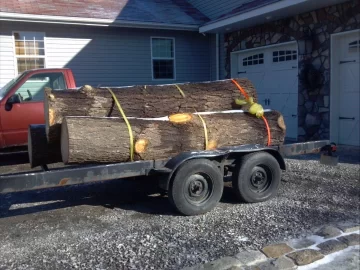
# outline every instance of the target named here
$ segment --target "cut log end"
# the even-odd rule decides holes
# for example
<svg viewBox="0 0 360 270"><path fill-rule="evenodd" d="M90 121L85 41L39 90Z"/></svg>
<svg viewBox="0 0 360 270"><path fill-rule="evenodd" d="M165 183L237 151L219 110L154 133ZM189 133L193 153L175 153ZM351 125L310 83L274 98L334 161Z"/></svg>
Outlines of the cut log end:
<svg viewBox="0 0 360 270"><path fill-rule="evenodd" d="M62 161L66 164L68 163L69 159L69 140L68 129L66 121L64 118L61 127L61 151Z"/></svg>
<svg viewBox="0 0 360 270"><path fill-rule="evenodd" d="M55 124L55 111L53 109L49 109L48 112L48 117L49 125L51 126Z"/></svg>
<svg viewBox="0 0 360 270"><path fill-rule="evenodd" d="M217 142L214 140L210 140L209 142L206 150L213 150L217 148Z"/></svg>
<svg viewBox="0 0 360 270"><path fill-rule="evenodd" d="M142 139L138 140L135 144L135 152L139 154L144 153L146 152L148 144L149 144L149 141L145 139Z"/></svg>
<svg viewBox="0 0 360 270"><path fill-rule="evenodd" d="M193 118L193 116L191 114L187 113L177 113L179 114L174 114L169 116L169 121L172 123L177 124L186 123L190 122Z"/></svg>
<svg viewBox="0 0 360 270"><path fill-rule="evenodd" d="M44 124L35 125L31 124L28 128L28 151L29 161L31 168L47 164L58 163L56 162L61 162L60 147L60 142L55 142L49 143L46 136L46 129Z"/></svg>
<svg viewBox="0 0 360 270"><path fill-rule="evenodd" d="M282 115L281 114L278 118L277 122L279 127L284 131L286 130L286 125L284 119Z"/></svg>

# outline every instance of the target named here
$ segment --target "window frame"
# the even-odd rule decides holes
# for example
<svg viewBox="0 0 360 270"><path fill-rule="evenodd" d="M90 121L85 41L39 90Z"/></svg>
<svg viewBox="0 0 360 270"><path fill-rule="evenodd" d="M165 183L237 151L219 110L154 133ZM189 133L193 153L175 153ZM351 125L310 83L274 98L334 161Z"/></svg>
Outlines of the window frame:
<svg viewBox="0 0 360 270"><path fill-rule="evenodd" d="M151 36L150 39L151 59L151 68L152 80L155 81L175 81L176 79L176 54L175 37L154 36L153 36ZM168 39L172 40L173 44L173 56L172 58L164 57L153 57L153 39ZM154 78L154 69L153 60L173 60L173 78Z"/></svg>
<svg viewBox="0 0 360 270"><path fill-rule="evenodd" d="M45 32L37 31L29 31L16 30L12 31L13 47L14 60L14 64L15 68L14 73L15 76L19 75L17 59L20 58L40 58L44 59L44 68L46 68L47 61L46 54L47 49L46 48L46 34ZM30 56L25 55L21 56L22 55L17 55L16 52L15 33L35 33L43 35L44 39L44 55L35 55L28 57Z"/></svg>
<svg viewBox="0 0 360 270"><path fill-rule="evenodd" d="M285 62L295 61L299 61L299 57L298 52L297 50L289 49L284 49L280 50L273 50L272 53L271 57L272 59L272 64L287 63ZM285 59L289 56L292 58L289 60ZM281 61L280 58L283 57L284 57L284 60ZM280 52L284 52L283 56L282 54L281 56ZM287 54L288 51L292 52L289 54ZM273 55L276 53L277 53L277 55ZM277 61L274 60L277 59ZM294 58L295 56L295 60Z"/></svg>
<svg viewBox="0 0 360 270"><path fill-rule="evenodd" d="M250 55L242 59L242 66L244 67L248 67L261 65L265 65L265 52L258 52L260 53ZM256 61L259 63L254 63ZM259 62L262 60L262 63ZM249 64L250 62L251 60L251 64ZM253 57L257 56L256 57L256 58ZM246 62L246 66L245 64ZM261 56L263 57L260 57ZM250 58L252 59L249 59Z"/></svg>

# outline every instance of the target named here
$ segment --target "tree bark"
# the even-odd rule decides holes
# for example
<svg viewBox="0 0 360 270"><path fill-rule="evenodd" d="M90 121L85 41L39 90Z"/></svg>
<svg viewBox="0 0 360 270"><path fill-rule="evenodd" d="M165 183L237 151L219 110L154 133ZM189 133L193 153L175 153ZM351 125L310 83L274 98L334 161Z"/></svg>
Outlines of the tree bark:
<svg viewBox="0 0 360 270"><path fill-rule="evenodd" d="M212 111L221 111L236 108L234 99L242 97L238 89L231 80L221 80L223 81L178 84L185 96L185 98L174 84L170 85L157 85L137 86L117 88L112 88L124 111L128 117L138 117L145 118L160 117L179 112ZM57 91L46 90L45 107L45 114L46 130L49 141L60 141L60 129L63 117L67 116L116 117L121 116L108 89L104 88L93 88L89 86L84 86L78 91L71 90ZM255 88L249 80L245 79L235 79L256 102L257 96Z"/></svg>
<svg viewBox="0 0 360 270"><path fill-rule="evenodd" d="M130 160L130 144L128 129L123 119L119 118L69 117L65 117L62 123L61 132L61 145L62 159L65 164L80 163L106 163L125 162ZM144 160L167 159L185 151L205 150L205 135L203 123L198 115L192 113L189 117L167 117L155 119L129 119L134 136L135 154L135 160ZM259 144L266 145L268 140L266 126L263 120L244 112L224 112L201 115L206 125L208 137L208 150L228 146L233 146L247 144ZM281 145L284 141L286 128L281 113L274 111L264 113L270 127L273 145Z"/></svg>
<svg viewBox="0 0 360 270"><path fill-rule="evenodd" d="M58 141L48 143L45 125L29 125L28 132L28 152L30 164L31 168L47 164L62 162L60 142Z"/></svg>

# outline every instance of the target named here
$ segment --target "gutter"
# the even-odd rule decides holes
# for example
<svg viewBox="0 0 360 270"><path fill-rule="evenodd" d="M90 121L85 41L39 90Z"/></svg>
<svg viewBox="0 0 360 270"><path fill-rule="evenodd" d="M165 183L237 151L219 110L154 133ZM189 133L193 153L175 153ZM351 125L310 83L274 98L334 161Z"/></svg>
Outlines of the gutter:
<svg viewBox="0 0 360 270"><path fill-rule="evenodd" d="M32 14L10 13L4 12L0 12L0 21L15 21L24 22L45 23L60 24L81 25L92 26L133 28L152 29L175 30L195 31L199 32L199 25L175 24L162 23L150 22L145 22L122 20L115 20L92 18L71 17L61 16L37 15Z"/></svg>

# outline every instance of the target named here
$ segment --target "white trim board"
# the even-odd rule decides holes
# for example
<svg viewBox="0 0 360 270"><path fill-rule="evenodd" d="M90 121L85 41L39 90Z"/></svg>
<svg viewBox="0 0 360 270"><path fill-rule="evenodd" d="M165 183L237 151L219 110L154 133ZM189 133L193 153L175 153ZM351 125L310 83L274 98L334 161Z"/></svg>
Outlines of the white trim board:
<svg viewBox="0 0 360 270"><path fill-rule="evenodd" d="M336 47L338 40L343 36L355 33L359 33L360 37L360 29L353 30L334 34L331 35L330 52L331 63L330 64L330 106L330 117L329 121L330 129L330 140L334 142L338 142L339 138L338 122L338 118L340 114L339 109L339 98L340 90L338 86L339 79L337 78L339 74L338 64L340 60L338 54L338 47Z"/></svg>

